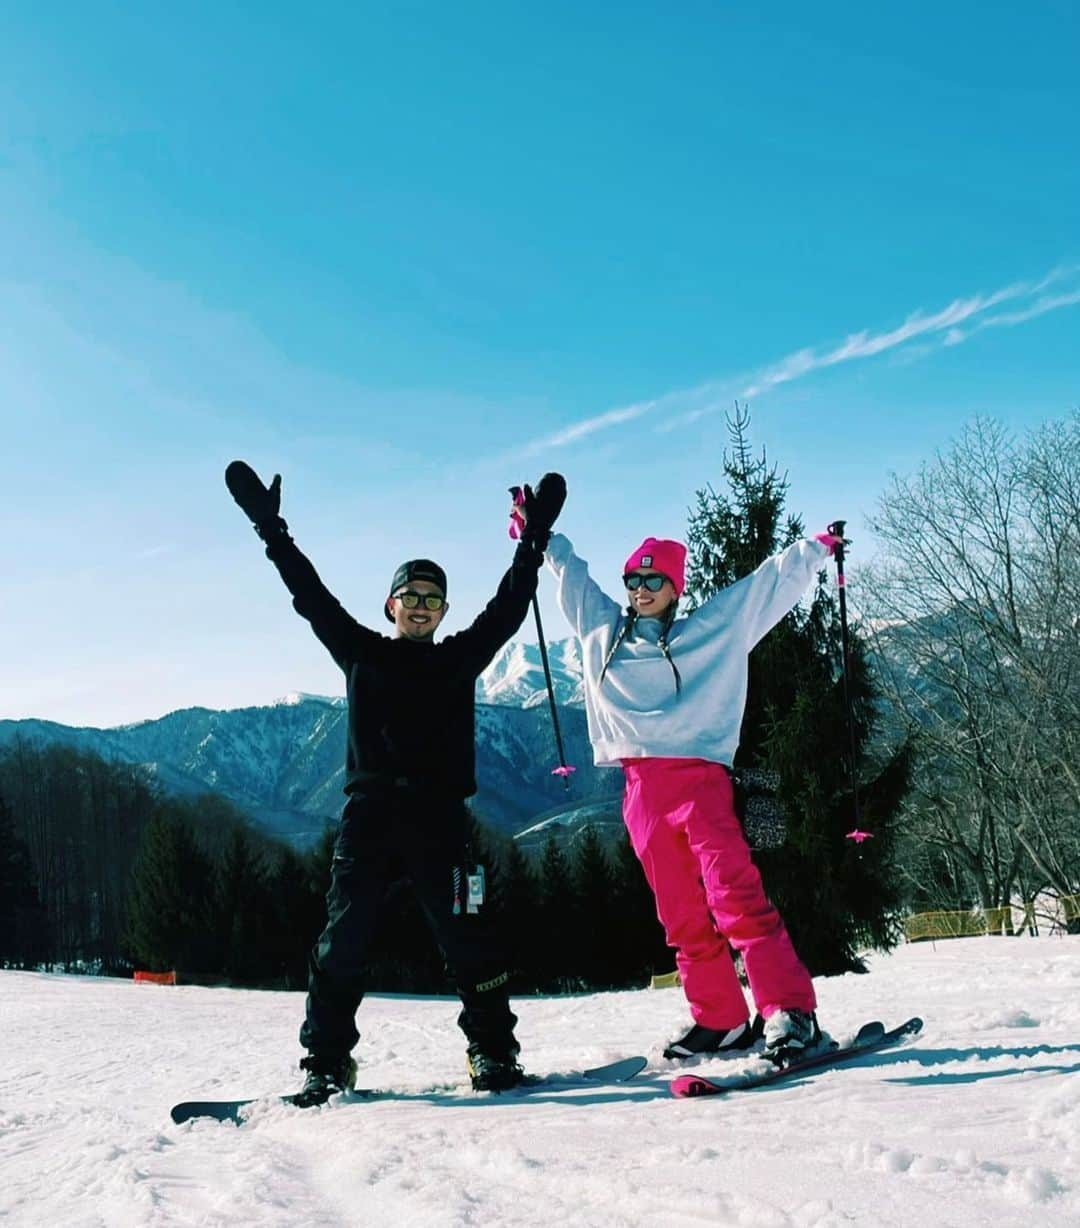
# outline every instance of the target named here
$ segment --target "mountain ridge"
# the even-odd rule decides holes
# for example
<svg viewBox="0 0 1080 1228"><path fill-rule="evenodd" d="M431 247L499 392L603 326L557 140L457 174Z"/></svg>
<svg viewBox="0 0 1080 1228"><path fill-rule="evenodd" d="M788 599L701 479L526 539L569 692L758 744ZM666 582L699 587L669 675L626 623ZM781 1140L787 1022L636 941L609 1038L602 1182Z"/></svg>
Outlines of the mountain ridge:
<svg viewBox="0 0 1080 1228"><path fill-rule="evenodd" d="M295 691L268 705L219 710L196 706L116 727L69 726L42 719L0 720L0 747L22 737L34 742L66 745L112 760L144 766L167 793L189 797L208 792L219 793L247 812L261 829L302 846L316 840L327 823L336 820L342 808L348 708L345 699ZM478 791L471 803L478 816L495 829L511 836L538 816L570 803L577 806L614 792L610 770L593 768L581 697L580 657L575 640L550 644L549 657L564 743L575 770L569 789L551 771L558 763L539 646L510 642L477 681L476 744Z"/></svg>

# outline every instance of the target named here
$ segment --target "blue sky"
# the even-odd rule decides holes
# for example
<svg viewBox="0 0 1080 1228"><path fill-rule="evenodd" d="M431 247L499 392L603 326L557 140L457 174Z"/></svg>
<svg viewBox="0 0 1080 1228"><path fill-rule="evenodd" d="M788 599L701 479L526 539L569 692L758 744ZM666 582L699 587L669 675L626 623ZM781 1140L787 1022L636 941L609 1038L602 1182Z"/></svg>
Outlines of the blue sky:
<svg viewBox="0 0 1080 1228"><path fill-rule="evenodd" d="M77 724L118 724L193 705L242 706L298 690L339 694L339 674L302 623L221 480L234 456L284 478L284 511L299 543L353 614L379 628L388 575L402 558L430 553L450 572L449 631L465 624L492 592L508 558L505 486L559 468L571 487L562 526L613 593L623 558L647 534L683 536L695 489L720 481L728 412L736 398L751 405L754 441L790 474L790 506L814 529L843 514L865 556L874 545L861 526L893 471L910 472L982 412L1021 430L1077 406L1080 324L1080 93L1075 66L1080 20L1071 3L864 6L661 4L102 4L6 5L0 50L0 417L3 458L0 717L40 716ZM552 639L566 633L546 591L545 624Z"/></svg>

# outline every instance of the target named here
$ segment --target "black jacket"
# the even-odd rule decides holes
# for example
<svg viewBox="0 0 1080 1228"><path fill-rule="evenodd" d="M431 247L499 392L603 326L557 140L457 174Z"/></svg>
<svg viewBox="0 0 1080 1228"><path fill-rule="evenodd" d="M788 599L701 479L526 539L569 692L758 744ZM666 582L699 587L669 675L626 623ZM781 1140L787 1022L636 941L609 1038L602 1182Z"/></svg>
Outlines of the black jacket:
<svg viewBox="0 0 1080 1228"><path fill-rule="evenodd" d="M375 782L408 781L461 799L476 793L474 699L476 678L522 624L536 590L543 550L522 540L495 596L467 629L434 643L384 636L356 622L325 587L311 563L284 531L269 540L266 551L292 594L294 608L306 619L346 675L348 702L348 740L345 792L352 794Z"/></svg>

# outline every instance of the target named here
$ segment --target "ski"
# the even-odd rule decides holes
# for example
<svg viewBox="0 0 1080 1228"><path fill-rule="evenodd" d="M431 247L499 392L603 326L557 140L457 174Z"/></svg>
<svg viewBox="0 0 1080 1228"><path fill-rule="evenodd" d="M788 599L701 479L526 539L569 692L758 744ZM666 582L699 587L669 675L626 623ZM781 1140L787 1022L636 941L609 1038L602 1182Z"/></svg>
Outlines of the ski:
<svg viewBox="0 0 1080 1228"><path fill-rule="evenodd" d="M639 1055L624 1058L598 1067L587 1069L582 1072L582 1078L587 1081L606 1082L624 1082L633 1078L644 1070L648 1064L648 1058Z"/></svg>
<svg viewBox="0 0 1080 1228"><path fill-rule="evenodd" d="M644 1070L648 1063L644 1056L633 1056L565 1076L527 1076L525 1082L498 1095L517 1096L538 1090L557 1091L594 1083L620 1083L628 1081ZM264 1103L295 1105L295 1096L286 1095L277 1097L259 1097L231 1100L198 1100L182 1102L173 1107L170 1114L172 1121L179 1125L196 1118L204 1118L241 1125L247 1117L245 1110L254 1105ZM389 1089L372 1089L358 1088L342 1095L341 1103L346 1104L354 1100L369 1101L407 1098L411 1095L427 1098L472 1092L470 1088L455 1085L414 1093Z"/></svg>
<svg viewBox="0 0 1080 1228"><path fill-rule="evenodd" d="M678 1075L669 1086L673 1096L684 1098L718 1095L758 1088L844 1063L873 1052L888 1048L921 1031L924 1021L916 1017L891 1030L886 1030L883 1024L877 1021L864 1024L849 1044L841 1046L834 1042L803 1057L778 1066L762 1058L755 1069L743 1072L723 1081L715 1081L697 1074Z"/></svg>

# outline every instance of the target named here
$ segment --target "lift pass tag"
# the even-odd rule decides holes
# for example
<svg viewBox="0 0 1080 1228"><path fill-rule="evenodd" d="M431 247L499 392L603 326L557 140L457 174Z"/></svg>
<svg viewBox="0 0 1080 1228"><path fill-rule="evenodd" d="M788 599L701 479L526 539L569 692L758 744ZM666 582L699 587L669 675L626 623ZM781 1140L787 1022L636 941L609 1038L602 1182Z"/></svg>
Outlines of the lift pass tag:
<svg viewBox="0 0 1080 1228"><path fill-rule="evenodd" d="M473 873L468 874L467 913L476 914L485 899L485 874L483 865L477 865Z"/></svg>

